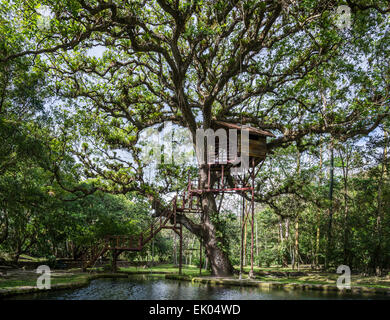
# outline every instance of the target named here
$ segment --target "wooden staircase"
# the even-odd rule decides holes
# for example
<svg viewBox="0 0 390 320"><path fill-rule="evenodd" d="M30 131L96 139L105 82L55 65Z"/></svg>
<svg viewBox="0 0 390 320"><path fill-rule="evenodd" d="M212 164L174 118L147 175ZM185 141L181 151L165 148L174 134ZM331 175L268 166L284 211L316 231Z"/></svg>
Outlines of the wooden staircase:
<svg viewBox="0 0 390 320"><path fill-rule="evenodd" d="M108 250L107 242L105 240L89 248L89 250L83 255L82 260L82 268L85 272L87 268L92 267L93 267L98 259L105 254Z"/></svg>
<svg viewBox="0 0 390 320"><path fill-rule="evenodd" d="M158 217L156 217L151 225L138 235L134 236L118 235L111 235L104 238L101 242L90 248L90 250L83 256L82 269L85 270L94 266L97 260L109 250L126 251L141 251L147 243L151 241L162 229L173 229L182 239L182 226L176 224L176 212L178 211L182 212L186 210L194 210L186 207L186 201L183 201L182 207L178 208L177 205L177 196L175 196L171 203L171 208L166 209L164 213ZM172 221L171 225L168 224Z"/></svg>

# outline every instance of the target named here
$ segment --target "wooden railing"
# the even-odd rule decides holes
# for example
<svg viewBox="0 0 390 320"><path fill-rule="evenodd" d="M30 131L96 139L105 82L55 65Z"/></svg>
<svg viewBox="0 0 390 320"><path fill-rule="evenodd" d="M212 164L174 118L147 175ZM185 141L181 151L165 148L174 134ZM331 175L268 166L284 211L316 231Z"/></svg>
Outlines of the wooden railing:
<svg viewBox="0 0 390 320"><path fill-rule="evenodd" d="M176 226L177 197L175 195L170 205L171 208L166 209L165 215L162 215L154 219L154 220L146 230L135 236L119 235L112 235L106 236L100 244L93 246L84 258L83 268L85 268L93 266L99 257L103 255L108 250L140 251L141 251L146 244L159 232L164 228L167 228L167 225L173 217L173 227Z"/></svg>

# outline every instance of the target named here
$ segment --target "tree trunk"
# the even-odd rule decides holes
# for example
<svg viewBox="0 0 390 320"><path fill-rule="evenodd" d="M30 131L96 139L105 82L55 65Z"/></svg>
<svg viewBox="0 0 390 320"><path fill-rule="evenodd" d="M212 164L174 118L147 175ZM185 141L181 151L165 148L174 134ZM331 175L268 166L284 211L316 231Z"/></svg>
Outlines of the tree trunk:
<svg viewBox="0 0 390 320"><path fill-rule="evenodd" d="M242 275L244 271L243 269L244 265L244 228L245 210L245 199L246 198L242 197L242 208L241 213L240 235L240 279L242 279Z"/></svg>
<svg viewBox="0 0 390 320"><path fill-rule="evenodd" d="M294 270L294 265L295 263L298 270L299 272L299 213L299 206L298 206L296 214L295 227L295 235L294 254L294 263L292 267L293 267ZM298 147L297 162L297 173L300 178L301 172L301 152Z"/></svg>
<svg viewBox="0 0 390 320"><path fill-rule="evenodd" d="M209 261L211 266L212 275L217 276L228 276L232 275L234 270L228 256L227 250L224 250L225 243L224 230L218 230L219 225L218 222L218 216L217 207L214 195L211 193L205 193L202 197L202 207L204 215L204 221L201 226L203 231L201 234L202 239L206 252ZM208 180L208 171L204 166L200 171L201 184L205 190ZM214 178L213 176L212 179L211 184L213 184Z"/></svg>
<svg viewBox="0 0 390 320"><path fill-rule="evenodd" d="M315 259L315 265L317 269L319 266L320 244L320 236L321 214L321 210L319 207L317 210L316 224L317 222L316 229L316 238ZM318 185L321 189L323 178L323 143L322 145L323 140L321 136L320 154L319 170L319 174Z"/></svg>
<svg viewBox="0 0 390 320"><path fill-rule="evenodd" d="M153 236L152 241L152 249L151 247L152 253L152 265L154 265L154 242L155 238Z"/></svg>
<svg viewBox="0 0 390 320"><path fill-rule="evenodd" d="M247 226L246 219L244 218L245 220L243 228L244 241L243 242L243 266L246 266L247 254ZM246 217L246 214L245 215Z"/></svg>
<svg viewBox="0 0 390 320"><path fill-rule="evenodd" d="M345 151L345 160L341 150L339 153L342 165L343 178L344 190L344 234L343 257L343 263L351 267L350 255L349 248L349 216L348 193L348 188L349 170L349 166L350 150L347 144Z"/></svg>
<svg viewBox="0 0 390 320"><path fill-rule="evenodd" d="M332 249L332 233L333 211L333 200L334 178L334 152L333 137L332 139L330 149L330 173L329 194L329 199L330 203L329 210L329 218L328 222L327 239L327 248L325 258L325 268L328 268L329 264L330 256Z"/></svg>
<svg viewBox="0 0 390 320"><path fill-rule="evenodd" d="M178 264L177 257L177 236L175 232L173 236L174 237L173 244L173 264L176 265Z"/></svg>
<svg viewBox="0 0 390 320"><path fill-rule="evenodd" d="M316 240L315 257L315 265L317 269L319 266L320 241L320 211L318 208L317 213L318 213L317 220L316 236Z"/></svg>
<svg viewBox="0 0 390 320"><path fill-rule="evenodd" d="M383 155L380 174L378 183L377 204L377 213L376 226L377 240L377 244L374 250L374 257L373 262L375 270L375 274L378 276L382 276L383 262L383 246L382 248L383 234L382 227L384 215L383 196L383 190L385 174L385 166L387 158L387 148L388 138L387 131L384 131L384 139L385 145L383 151Z"/></svg>
<svg viewBox="0 0 390 320"><path fill-rule="evenodd" d="M258 261L258 265L260 265L259 255L258 240L258 222L256 218L255 223L255 240L256 252L256 256Z"/></svg>
<svg viewBox="0 0 390 320"><path fill-rule="evenodd" d="M229 276L233 274L234 269L229 259L228 254L226 239L224 235L225 231L220 227L221 225L214 194L210 192L203 192L201 198L201 202L203 213L203 222L200 224L196 224L183 214L177 214L176 217L177 222L180 223L192 233L202 240L208 260L211 266L211 271L213 276ZM200 187L204 190L208 189L208 173L207 166L202 166L200 170ZM214 184L215 178L214 174L211 174L210 188Z"/></svg>
<svg viewBox="0 0 390 320"><path fill-rule="evenodd" d="M217 276L227 276L232 275L233 271L233 267L229 259L226 251L220 246L223 245L223 239L218 239L216 235L216 226L212 223L208 214L205 214L205 220L203 226L203 235L202 239L206 250L206 254L211 265L212 275ZM208 206L216 208L215 199L206 199L209 197L204 197L207 198L202 201L204 207Z"/></svg>
<svg viewBox="0 0 390 320"><path fill-rule="evenodd" d="M290 222L289 218L286 218L285 227L285 234L284 241L285 241L283 257L283 265L284 267L288 267L288 254L287 249L289 238L289 234Z"/></svg>
<svg viewBox="0 0 390 320"><path fill-rule="evenodd" d="M113 250L112 253L112 272L117 272L117 262L119 255L123 252L120 250Z"/></svg>
<svg viewBox="0 0 390 320"><path fill-rule="evenodd" d="M299 270L299 219L297 216L295 224L295 238L294 255L294 264L296 265L298 272ZM293 270L295 266L293 264Z"/></svg>
<svg viewBox="0 0 390 320"><path fill-rule="evenodd" d="M7 240L9 231L9 225L8 214L6 210L3 210L3 214L4 226L2 228L0 238L0 244L1 244Z"/></svg>
<svg viewBox="0 0 390 320"><path fill-rule="evenodd" d="M285 226L286 230L284 235L283 228L283 220L280 216L279 227L280 249L281 259L281 263L284 268L288 267L288 255L287 251L288 233L289 224L288 221L288 217L286 220Z"/></svg>
<svg viewBox="0 0 390 320"><path fill-rule="evenodd" d="M283 239L284 241L283 234L282 219L279 215L279 225L278 229L279 237L279 261L282 265L283 263Z"/></svg>
<svg viewBox="0 0 390 320"><path fill-rule="evenodd" d="M17 252L13 254L12 258L12 262L16 264L17 264L20 256L20 252Z"/></svg>

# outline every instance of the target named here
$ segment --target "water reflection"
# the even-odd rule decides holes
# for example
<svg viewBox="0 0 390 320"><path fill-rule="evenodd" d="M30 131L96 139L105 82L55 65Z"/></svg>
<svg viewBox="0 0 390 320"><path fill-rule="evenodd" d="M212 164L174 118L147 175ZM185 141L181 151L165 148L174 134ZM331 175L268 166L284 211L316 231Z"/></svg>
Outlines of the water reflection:
<svg viewBox="0 0 390 320"><path fill-rule="evenodd" d="M298 299L370 299L374 296L342 295L312 291L302 291L264 290L252 287L247 287L211 285L171 280L142 275L140 276L132 276L127 279L103 279L93 280L86 288L59 291L45 292L14 297L11 299L34 299L57 300L152 300L156 299L167 300L175 299L180 300L263 300L287 299L291 300ZM390 297L382 296L375 296L375 299L389 299Z"/></svg>

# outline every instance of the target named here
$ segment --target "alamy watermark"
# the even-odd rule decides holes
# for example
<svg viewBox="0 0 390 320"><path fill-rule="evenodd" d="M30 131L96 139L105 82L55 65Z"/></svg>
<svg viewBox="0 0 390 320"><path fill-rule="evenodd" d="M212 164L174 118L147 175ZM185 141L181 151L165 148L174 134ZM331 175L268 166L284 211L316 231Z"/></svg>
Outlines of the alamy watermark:
<svg viewBox="0 0 390 320"><path fill-rule="evenodd" d="M45 265L41 265L37 268L36 273L41 274L43 274L37 278L37 282L36 285L38 289L51 289L51 270L49 266Z"/></svg>
<svg viewBox="0 0 390 320"><path fill-rule="evenodd" d="M352 22L351 12L351 8L349 6L345 5L341 5L337 7L336 12L336 24L339 29L343 30L351 28Z"/></svg>
<svg viewBox="0 0 390 320"><path fill-rule="evenodd" d="M196 162L200 165L226 164L229 163L233 165L232 174L241 174L245 172L249 169L249 131L244 125L241 130L220 128L216 130L209 128L205 130L202 128L196 129L195 140L189 129L184 128L174 127L172 123L166 122L161 128L150 128L141 135L142 155L143 160L147 163L162 164L180 164Z"/></svg>
<svg viewBox="0 0 390 320"><path fill-rule="evenodd" d="M41 5L41 6L36 9L36 10L38 14L37 23L37 27L42 30L46 30L50 28L50 24L52 19L54 18L54 14L51 10L47 5Z"/></svg>
<svg viewBox="0 0 390 320"><path fill-rule="evenodd" d="M240 132L240 143L238 143L238 133L237 129L229 129L227 134L227 129L220 128L215 131L209 128L205 130L200 128L196 132L196 153L199 165L208 164L225 164L230 163L234 166L239 164L241 165L230 170L232 174L239 174L243 173L249 169L249 132L244 126ZM218 153L215 143L218 137ZM204 143L206 137L206 148ZM240 146L239 154L238 151L238 146ZM227 138L229 135L229 145Z"/></svg>
<svg viewBox="0 0 390 320"><path fill-rule="evenodd" d="M350 289L351 289L351 271L349 267L349 266L344 265L340 265L337 269L337 274L343 274L337 278L337 287L339 290Z"/></svg>

